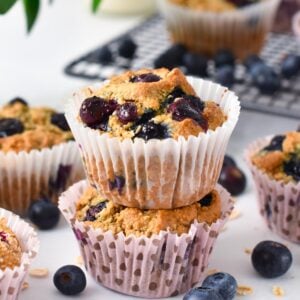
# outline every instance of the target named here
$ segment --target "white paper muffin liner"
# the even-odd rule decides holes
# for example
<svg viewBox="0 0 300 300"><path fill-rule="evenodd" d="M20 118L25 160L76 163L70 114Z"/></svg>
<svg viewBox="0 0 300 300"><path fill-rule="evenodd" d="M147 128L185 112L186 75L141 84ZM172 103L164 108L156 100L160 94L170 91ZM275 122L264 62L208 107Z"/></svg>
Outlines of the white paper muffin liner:
<svg viewBox="0 0 300 300"><path fill-rule="evenodd" d="M153 139L146 142L138 137L133 141L129 139L121 140L85 126L78 120L78 116L81 104L87 96L86 89L78 92L69 100L66 109L66 117L69 123L70 127L82 153L88 179L92 185L102 192L104 196L116 203L131 207L154 209L168 209L185 206L197 201L213 189L218 179L229 138L237 122L240 110L240 104L235 94L226 88L214 83L200 79L189 77L188 80L203 101L211 100L218 103L227 116L227 120L214 131L210 130L197 136L191 136L187 139L181 137L177 140L170 138L162 140ZM125 180L125 185L112 188L111 183L119 180L116 185L120 183L120 178ZM91 93L100 88L103 83L88 88Z"/></svg>
<svg viewBox="0 0 300 300"><path fill-rule="evenodd" d="M186 291L201 280L208 264L208 260L217 237L233 208L233 201L227 191L218 185L214 188L219 192L222 203L222 217L210 226L205 223L194 222L187 234L179 235L164 231L150 237L136 237L132 235L127 237L122 233L115 235L110 231L104 232L100 229L95 229L75 219L76 205L80 197L88 185L86 181L81 181L70 188L60 196L59 208L66 219L70 224L75 234L88 272L96 281L106 287L124 294L148 298L159 298L177 295Z"/></svg>
<svg viewBox="0 0 300 300"><path fill-rule="evenodd" d="M281 181L276 181L260 170L251 162L251 157L263 148L268 145L273 136L269 136L258 140L249 145L245 153L245 157L252 174L254 180L260 212L270 229L282 237L293 242L300 243L300 182L296 183L291 182L286 184Z"/></svg>
<svg viewBox="0 0 300 300"><path fill-rule="evenodd" d="M29 267L32 260L37 254L39 249L39 242L36 233L31 226L9 211L0 208L0 219L5 218L7 222L7 226L14 232L21 246L23 252L20 266L17 266L12 269L8 268L4 270L0 270L0 300L12 300L17 299L23 283L26 276L28 272Z"/></svg>
<svg viewBox="0 0 300 300"><path fill-rule="evenodd" d="M243 59L250 54L259 53L263 45L266 34L271 28L280 0L267 0L256 3L240 9L218 13L195 10L171 3L169 0L157 0L158 7L166 21L168 29L174 42L182 44L191 50L208 55L214 55L217 50L222 49L230 49L235 53L236 57Z"/></svg>
<svg viewBox="0 0 300 300"><path fill-rule="evenodd" d="M43 196L50 198L56 203L58 199L58 195L66 189L70 185L79 180L84 178L84 172L79 152L74 141L60 144L51 148L47 148L40 150L33 150L29 152L22 151L18 153L12 152L4 153L0 151L0 207L10 210L20 215L25 215L30 204L35 200Z"/></svg>

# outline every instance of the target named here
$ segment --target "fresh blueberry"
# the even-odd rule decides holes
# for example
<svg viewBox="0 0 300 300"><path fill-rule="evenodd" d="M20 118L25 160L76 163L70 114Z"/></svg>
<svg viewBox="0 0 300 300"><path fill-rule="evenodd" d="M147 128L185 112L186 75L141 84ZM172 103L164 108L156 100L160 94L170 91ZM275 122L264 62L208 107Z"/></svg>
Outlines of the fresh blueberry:
<svg viewBox="0 0 300 300"><path fill-rule="evenodd" d="M138 117L137 108L135 104L131 102L126 102L118 107L116 111L117 116L119 120L122 124L127 124L127 123L135 121L137 118Z"/></svg>
<svg viewBox="0 0 300 300"><path fill-rule="evenodd" d="M246 184L246 178L244 174L238 167L234 166L228 166L223 168L222 168L220 176L218 182L234 196L236 196L240 194L245 190Z"/></svg>
<svg viewBox="0 0 300 300"><path fill-rule="evenodd" d="M292 176L295 181L300 181L300 157L296 155L292 155L288 161L284 162L283 167L284 172L289 176Z"/></svg>
<svg viewBox="0 0 300 300"><path fill-rule="evenodd" d="M141 126L140 130L138 132L135 136L137 138L141 138L147 141L151 139L164 139L168 137L169 137L168 130L166 126L161 124L157 124L152 121L149 121Z"/></svg>
<svg viewBox="0 0 300 300"><path fill-rule="evenodd" d="M200 205L206 207L210 206L212 201L213 197L211 193L209 193L200 200L198 201Z"/></svg>
<svg viewBox="0 0 300 300"><path fill-rule="evenodd" d="M297 75L300 71L300 57L293 54L288 54L283 60L281 64L281 72L282 76L288 79L292 77Z"/></svg>
<svg viewBox="0 0 300 300"><path fill-rule="evenodd" d="M273 74L274 72L274 71L271 67L267 65L263 62L258 62L251 65L250 66L248 71L249 71L250 76L252 80L253 81L259 74L264 73Z"/></svg>
<svg viewBox="0 0 300 300"><path fill-rule="evenodd" d="M218 272L220 273L216 273L209 276L203 281L202 286L203 287L214 289L217 293L221 295L221 297L225 300L231 300L235 298L237 287L237 282L235 278L231 275L227 273Z"/></svg>
<svg viewBox="0 0 300 300"><path fill-rule="evenodd" d="M235 167L236 165L236 163L234 159L228 155L225 155L222 168L229 167L227 166L231 166Z"/></svg>
<svg viewBox="0 0 300 300"><path fill-rule="evenodd" d="M183 59L183 64L186 68L187 72L192 75L198 76L205 77L208 75L207 72L207 66L208 62L207 58L199 54L196 54L188 52L184 54Z"/></svg>
<svg viewBox="0 0 300 300"><path fill-rule="evenodd" d="M142 74L132 77L130 80L130 82L136 83L137 82L145 82L143 83L156 82L161 80L161 79L158 75L151 73L144 73L146 74Z"/></svg>
<svg viewBox="0 0 300 300"><path fill-rule="evenodd" d="M93 128L99 124L104 123L106 123L109 117L114 111L117 107L117 102L113 100L111 100L107 101L101 98L94 96L84 100L81 106L80 111L80 116L82 121L88 126Z"/></svg>
<svg viewBox="0 0 300 300"><path fill-rule="evenodd" d="M130 59L132 59L137 49L137 44L133 41L131 37L127 36L129 37L126 37L119 42L118 48L118 52L120 56Z"/></svg>
<svg viewBox="0 0 300 300"><path fill-rule="evenodd" d="M262 59L257 55L255 54L253 54L249 56L245 59L244 64L247 70L249 70L256 64L260 63L264 63Z"/></svg>
<svg viewBox="0 0 300 300"><path fill-rule="evenodd" d="M224 66L222 66L216 70L215 78L217 82L224 86L229 87L230 87L234 84L235 80L234 73L234 69L232 66L226 65Z"/></svg>
<svg viewBox="0 0 300 300"><path fill-rule="evenodd" d="M122 190L125 184L125 178L122 176L115 176L115 177L113 181L109 181L109 186L110 190L112 190L117 189L120 195L122 192Z"/></svg>
<svg viewBox="0 0 300 300"><path fill-rule="evenodd" d="M224 49L222 49L217 52L214 57L215 67L218 68L222 66L223 66L227 65L234 66L235 62L235 58L233 54L230 50Z"/></svg>
<svg viewBox="0 0 300 300"><path fill-rule="evenodd" d="M289 249L284 245L274 241L263 241L257 244L253 250L251 258L254 269L262 276L266 278L275 278L280 276L286 273L290 267L292 263L292 255Z"/></svg>
<svg viewBox="0 0 300 300"><path fill-rule="evenodd" d="M274 137L273 137L268 146L267 146L262 150L269 151L275 151L277 150L282 151L282 145L285 138L285 136L283 135L278 135Z"/></svg>
<svg viewBox="0 0 300 300"><path fill-rule="evenodd" d="M66 131L70 131L70 129L64 114L62 113L53 113L51 117L51 122L54 126L55 125L61 129L61 130Z"/></svg>
<svg viewBox="0 0 300 300"><path fill-rule="evenodd" d="M159 68L163 67L171 69L178 66L182 65L183 61L183 57L186 52L186 48L182 45L178 44L174 44L176 45L173 45L154 60L154 64L155 68Z"/></svg>
<svg viewBox="0 0 300 300"><path fill-rule="evenodd" d="M59 210L56 205L55 205L49 200L45 198L42 198L33 202L31 205L28 210L28 217L32 223L36 225L39 229L44 230L52 229L52 228L56 226L59 220L60 214Z"/></svg>
<svg viewBox="0 0 300 300"><path fill-rule="evenodd" d="M69 296L78 294L82 292L86 287L86 277L83 271L78 267L74 265L67 265L60 268L56 271L54 275L53 280L55 286L62 294L67 295Z"/></svg>
<svg viewBox="0 0 300 300"><path fill-rule="evenodd" d="M188 292L183 298L183 300L224 300L214 289L205 287L197 287L188 291Z"/></svg>
<svg viewBox="0 0 300 300"><path fill-rule="evenodd" d="M113 56L111 51L109 47L107 45L100 48L100 49L98 53L98 61L104 65L110 64L113 60Z"/></svg>
<svg viewBox="0 0 300 300"><path fill-rule="evenodd" d="M13 118L1 118L0 121L0 138L2 137L13 136L11 135L22 133L24 130L25 129L23 124L20 120Z"/></svg>
<svg viewBox="0 0 300 300"><path fill-rule="evenodd" d="M21 97L18 97L14 98L8 102L9 105L13 105L17 103L21 104L25 106L28 106L28 102L22 98Z"/></svg>
<svg viewBox="0 0 300 300"><path fill-rule="evenodd" d="M102 211L102 210L106 208L107 202L108 201L102 201L104 202L100 202L96 205L90 206L88 210L86 211L86 215L84 221L95 221L96 219L96 215Z"/></svg>

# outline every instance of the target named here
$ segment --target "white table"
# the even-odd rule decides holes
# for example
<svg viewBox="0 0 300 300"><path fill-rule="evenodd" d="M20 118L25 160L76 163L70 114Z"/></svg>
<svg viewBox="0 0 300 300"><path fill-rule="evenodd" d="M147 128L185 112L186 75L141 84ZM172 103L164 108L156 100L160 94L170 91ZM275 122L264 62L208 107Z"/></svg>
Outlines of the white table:
<svg viewBox="0 0 300 300"><path fill-rule="evenodd" d="M54 1L54 5L48 7L47 1L43 1L43 6L38 22L30 35L26 35L24 18L22 8L19 4L5 17L0 17L0 104L4 103L11 98L19 95L29 100L32 104L51 105L63 110L63 99L74 90L89 82L68 77L63 74L63 68L70 60L113 37L140 21L142 17L92 16L88 9L82 1L64 0ZM242 196L238 197L237 208L241 213L241 217L228 223L227 230L220 236L211 259L210 268L215 268L233 274L241 284L250 285L254 290L254 294L242 299L264 300L277 299L272 293L272 285L278 285L285 289L286 295L283 299L298 300L300 289L298 281L300 273L300 246L285 242L293 252L294 262L289 272L283 277L273 280L262 279L254 272L250 262L250 256L244 252L244 248L253 248L259 241L267 239L281 240L267 229L258 213L252 182L248 180L247 190ZM50 272L49 277L42 279L28 278L30 287L21 293L20 298L24 300L41 299L45 300L70 299L61 295L52 284L52 276L59 267L66 264L74 264L79 253L75 240L66 223L62 219L57 229L47 232L39 232L41 247L38 258L33 262L33 267L49 268ZM228 152L236 158L243 169L247 170L242 158L243 150L248 143L259 136L294 129L299 123L295 120L243 111L236 129L230 142ZM117 294L97 285L88 276L88 285L86 291L77 299L108 299L117 300L133 298ZM182 299L181 295L173 299Z"/></svg>

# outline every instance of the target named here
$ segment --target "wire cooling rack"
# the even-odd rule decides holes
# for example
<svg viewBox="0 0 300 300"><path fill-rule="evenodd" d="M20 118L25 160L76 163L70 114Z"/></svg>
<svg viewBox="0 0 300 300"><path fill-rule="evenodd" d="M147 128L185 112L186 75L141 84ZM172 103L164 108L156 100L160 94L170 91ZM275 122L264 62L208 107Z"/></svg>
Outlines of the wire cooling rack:
<svg viewBox="0 0 300 300"><path fill-rule="evenodd" d="M102 80L114 75L122 72L127 69L136 69L148 67L153 67L153 61L171 45L164 21L160 16L154 16L125 33L107 43L112 52L116 53L119 41L125 36L130 36L138 46L134 59L130 60L116 56L114 62L108 65L104 65L99 62L98 57L102 45L68 64L65 68L65 73L72 76L93 80L98 79ZM296 118L300 118L300 76L289 80L282 80L282 87L275 95L263 95L245 79L245 68L241 65L237 65L236 72L237 82L232 88L239 96L241 101L242 107L249 109ZM275 34L271 33L268 37L264 48L261 55L269 65L278 68L280 62L285 55L289 53L299 53L299 48L296 40L294 36L283 34Z"/></svg>

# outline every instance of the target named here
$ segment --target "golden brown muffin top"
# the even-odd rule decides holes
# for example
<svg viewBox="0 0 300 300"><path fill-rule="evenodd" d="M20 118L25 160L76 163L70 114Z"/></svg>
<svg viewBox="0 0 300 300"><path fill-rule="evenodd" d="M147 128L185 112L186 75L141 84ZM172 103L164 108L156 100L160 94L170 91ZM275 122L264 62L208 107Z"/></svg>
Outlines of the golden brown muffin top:
<svg viewBox="0 0 300 300"><path fill-rule="evenodd" d="M288 182L300 182L300 132L294 132L289 132L284 135L278 135L274 137L267 146L262 149L252 157L253 164L263 171L276 180L282 180L287 183Z"/></svg>
<svg viewBox="0 0 300 300"><path fill-rule="evenodd" d="M217 103L210 101L204 102L197 96L194 90L180 70L176 68L172 70L162 68L160 69L144 69L137 71L128 71L123 74L112 77L113 78L97 90L92 90L88 88L83 91L86 98L83 102L80 109L78 118L82 123L91 128L98 130L100 134L107 133L114 137L124 138L163 139L170 137L177 139L180 136L187 137L191 135L198 136L200 132L205 132L209 129L214 130L225 122L226 117Z"/></svg>
<svg viewBox="0 0 300 300"><path fill-rule="evenodd" d="M28 152L34 149L40 150L46 148L68 141L72 139L72 135L63 114L59 113L52 109L44 107L29 107L26 101L16 98L0 108L0 151L7 152L12 151L17 152L24 151Z"/></svg>
<svg viewBox="0 0 300 300"><path fill-rule="evenodd" d="M196 203L185 207L168 210L164 209L154 210L143 210L136 208L130 208L114 204L104 198L93 188L89 187L80 198L77 204L76 218L95 228L100 228L104 231L110 230L115 234L123 232L126 237L133 233L136 236L150 236L164 230L180 235L189 231L191 225L194 221L203 222L210 224L216 221L221 216L221 203L219 195L215 190Z"/></svg>
<svg viewBox="0 0 300 300"><path fill-rule="evenodd" d="M7 226L6 220L2 218L1 220L0 218L0 268L2 271L7 268L11 268L12 270L15 266L19 266L21 262L22 252L19 242L16 236L12 230Z"/></svg>

